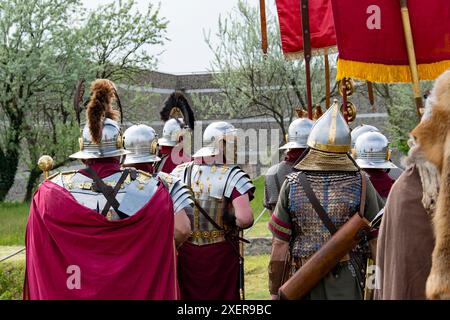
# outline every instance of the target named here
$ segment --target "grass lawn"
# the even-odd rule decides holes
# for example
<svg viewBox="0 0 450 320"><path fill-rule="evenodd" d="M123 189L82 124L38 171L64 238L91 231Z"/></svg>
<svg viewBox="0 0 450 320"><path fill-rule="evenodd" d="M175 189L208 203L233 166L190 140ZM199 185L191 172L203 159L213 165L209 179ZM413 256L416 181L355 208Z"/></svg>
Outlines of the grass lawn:
<svg viewBox="0 0 450 320"><path fill-rule="evenodd" d="M24 245L25 229L28 217L29 212L29 208L27 203L12 203L6 202L4 203L0 203L0 246L17 245Z"/></svg>
<svg viewBox="0 0 450 320"><path fill-rule="evenodd" d="M255 197L251 203L251 206L253 210L254 219L256 219L264 209L263 205L264 189L264 175L252 180L256 187L256 191L254 195ZM266 210L266 211L258 222L250 229L246 230L245 235L251 237L260 237L271 236L271 234L267 227L268 222L270 217L270 213Z"/></svg>

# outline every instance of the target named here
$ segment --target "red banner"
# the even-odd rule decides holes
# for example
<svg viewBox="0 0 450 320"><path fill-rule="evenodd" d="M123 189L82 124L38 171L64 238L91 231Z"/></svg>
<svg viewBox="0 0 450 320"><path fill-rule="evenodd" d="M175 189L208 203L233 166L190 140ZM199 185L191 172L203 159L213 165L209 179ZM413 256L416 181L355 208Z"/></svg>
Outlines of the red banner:
<svg viewBox="0 0 450 320"><path fill-rule="evenodd" d="M349 77L368 81L389 83L394 82L410 82L411 78L400 4L399 0L332 0L334 19L339 55L337 78ZM420 80L431 80L450 67L450 0L408 0L408 7L415 51Z"/></svg>
<svg viewBox="0 0 450 320"><path fill-rule="evenodd" d="M280 29L283 53L290 58L297 58L302 57L303 43L301 13L301 0L276 0ZM309 0L309 7L311 43L312 50L316 49L332 47L336 46L336 38L334 28L331 0Z"/></svg>

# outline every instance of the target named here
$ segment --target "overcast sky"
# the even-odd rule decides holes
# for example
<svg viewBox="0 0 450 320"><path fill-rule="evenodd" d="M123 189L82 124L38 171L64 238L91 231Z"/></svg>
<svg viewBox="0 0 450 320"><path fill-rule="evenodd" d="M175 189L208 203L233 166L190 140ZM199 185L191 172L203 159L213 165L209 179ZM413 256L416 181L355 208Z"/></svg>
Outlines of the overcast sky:
<svg viewBox="0 0 450 320"><path fill-rule="evenodd" d="M163 48L156 48L155 52L159 52L163 49L164 53L160 57L157 69L162 72L177 73L200 72L206 71L209 67L212 54L204 41L204 35L203 31L210 31L213 35L217 29L217 22L220 15L224 15L231 11L238 1L232 0L137 0L140 9L145 10L149 2L157 4L161 1L161 14L167 18L169 22L167 31L167 35L170 40ZM99 5L114 1L112 0L83 0L86 7L92 9ZM259 6L259 0L246 0L252 5ZM274 7L275 0L267 0L265 5Z"/></svg>

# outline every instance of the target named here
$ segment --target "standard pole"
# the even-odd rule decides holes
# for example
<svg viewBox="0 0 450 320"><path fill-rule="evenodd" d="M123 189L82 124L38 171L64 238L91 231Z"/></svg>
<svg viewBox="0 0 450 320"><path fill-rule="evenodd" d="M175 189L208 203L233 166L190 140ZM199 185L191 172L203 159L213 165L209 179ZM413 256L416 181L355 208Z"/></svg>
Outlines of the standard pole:
<svg viewBox="0 0 450 320"><path fill-rule="evenodd" d="M301 0L302 29L303 39L303 47L305 63L306 77L307 98L308 106L308 118L311 119L313 118L312 111L312 100L311 77L310 71L311 49L310 36L309 13L309 9L308 0Z"/></svg>
<svg viewBox="0 0 450 320"><path fill-rule="evenodd" d="M403 27L407 48L408 57L411 74L412 78L413 86L414 97L415 101L417 114L419 119L421 118L421 111L423 104L419 79L417 66L413 40L411 27L408 8L407 0L400 0L401 12Z"/></svg>
<svg viewBox="0 0 450 320"><path fill-rule="evenodd" d="M330 83L330 72L328 54L328 48L325 48L324 51L324 59L325 75L325 79L326 99L326 108L329 108L330 104L330 90L331 92Z"/></svg>
<svg viewBox="0 0 450 320"><path fill-rule="evenodd" d="M260 13L261 33L261 47L264 54L267 54L268 50L267 30L267 24L265 6L265 0L260 0Z"/></svg>

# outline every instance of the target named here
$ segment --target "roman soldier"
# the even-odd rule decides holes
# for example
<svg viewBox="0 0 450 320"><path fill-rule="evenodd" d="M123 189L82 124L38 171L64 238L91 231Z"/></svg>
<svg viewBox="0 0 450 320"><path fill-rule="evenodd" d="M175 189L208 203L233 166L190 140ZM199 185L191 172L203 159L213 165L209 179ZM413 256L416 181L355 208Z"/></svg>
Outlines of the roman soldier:
<svg viewBox="0 0 450 320"><path fill-rule="evenodd" d="M303 153L307 147L306 143L310 132L314 122L306 118L300 118L293 121L288 128L288 135L287 140L289 141L278 149L283 150L287 150L286 156L283 161L269 168L265 176L264 201L264 207L272 212L277 202L281 186L283 183L287 175L293 172L293 165Z"/></svg>
<svg viewBox="0 0 450 320"><path fill-rule="evenodd" d="M300 171L289 174L282 186L277 204L269 224L269 228L273 234L272 251L269 267L269 289L273 299L277 299L280 286L308 260L324 243L330 239L334 229L338 229L355 214L361 214L370 221L380 210L376 192L370 181L354 162L349 153L351 149L351 141L350 130L335 102L314 125L307 141L308 148L307 153L294 168ZM366 261L369 249L366 243L344 256L331 272L324 277L307 295L307 299L362 299Z"/></svg>
<svg viewBox="0 0 450 320"><path fill-rule="evenodd" d="M226 122L214 122L205 129L203 137L204 147L200 149L193 155L194 161L177 166L171 174L181 179L192 189L195 199L195 205L193 213L189 215L192 227L191 237L179 248L179 280L182 300L238 300L240 292L243 287L243 259L239 251L238 234L239 230L250 227L254 221L250 204L255 188L248 175L235 163L236 129L230 124Z"/></svg>
<svg viewBox="0 0 450 320"><path fill-rule="evenodd" d="M170 173L177 165L191 161L190 151L191 133L194 128L194 117L193 112L187 99L183 93L176 91L169 96L164 105L164 107L160 114L161 116L161 120L165 121L162 136L158 141L159 145L159 156L161 157L161 161L156 166L156 172L161 172Z"/></svg>
<svg viewBox="0 0 450 320"><path fill-rule="evenodd" d="M119 123L119 114L113 107L114 99L120 104L114 84L108 80L100 79L91 83L91 93L86 112L87 120L80 139L80 151L69 157L83 161L86 167L80 170L57 173L41 184L33 197L26 235L26 270L24 295L28 299L178 299L174 237L174 210L170 187L171 180L161 177L155 178L145 172L127 168L121 169L120 157L129 153L123 147L123 140Z"/></svg>
<svg viewBox="0 0 450 320"><path fill-rule="evenodd" d="M389 148L389 143L386 137L379 132L374 131L370 131L362 134L357 138L354 149L356 162L360 168L364 170L368 175L371 182L383 200L385 202L393 184L396 181L390 177L388 173L391 169L398 168L395 164L390 161L391 152Z"/></svg>
<svg viewBox="0 0 450 320"><path fill-rule="evenodd" d="M153 164L161 159L156 155L157 149L157 136L155 131L152 127L142 124L129 127L124 133L124 148L132 153L127 154L122 167L133 167L136 169L141 170L149 174L153 174ZM167 181L173 204L175 215L175 239L178 247L189 237L191 230L190 222L187 213L192 211L193 201L189 190L185 184L178 179L160 171L155 177Z"/></svg>

